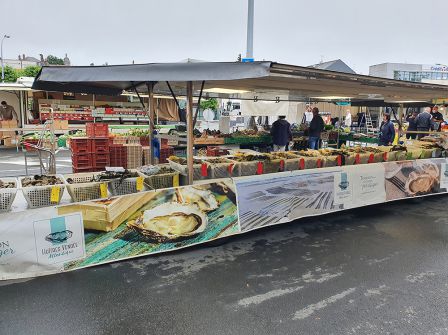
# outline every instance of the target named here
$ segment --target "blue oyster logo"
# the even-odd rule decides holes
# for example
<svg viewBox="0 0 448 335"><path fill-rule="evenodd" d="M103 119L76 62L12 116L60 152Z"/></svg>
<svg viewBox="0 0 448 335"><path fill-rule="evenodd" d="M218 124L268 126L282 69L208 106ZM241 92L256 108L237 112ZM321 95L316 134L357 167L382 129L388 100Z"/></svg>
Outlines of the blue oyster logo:
<svg viewBox="0 0 448 335"><path fill-rule="evenodd" d="M51 233L46 236L45 239L46 241L50 242L54 245L60 244L65 242L73 236L73 232L69 230L66 229L65 217L58 217L50 220L50 223Z"/></svg>
<svg viewBox="0 0 448 335"><path fill-rule="evenodd" d="M348 188L349 184L347 176L347 173L343 172L341 174L341 181L338 186L342 190L346 190Z"/></svg>

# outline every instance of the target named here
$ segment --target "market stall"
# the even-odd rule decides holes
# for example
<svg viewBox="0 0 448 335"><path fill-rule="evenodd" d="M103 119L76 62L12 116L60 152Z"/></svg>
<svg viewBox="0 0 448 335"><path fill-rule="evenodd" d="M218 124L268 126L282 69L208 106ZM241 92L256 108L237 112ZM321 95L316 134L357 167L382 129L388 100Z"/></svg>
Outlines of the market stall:
<svg viewBox="0 0 448 335"><path fill-rule="evenodd" d="M204 89L219 97L225 88L227 97L238 95L238 91L269 91L274 96L286 90L293 98L329 100L329 96L358 97L367 93L397 100L429 100L448 96L448 88L436 85L400 82L364 76L344 74L267 62L256 62L251 64L231 63L156 64L104 67L43 68L36 81L36 88L52 90L71 90L89 93L117 94L135 87L136 93L148 92L146 109L149 119L149 139L152 144L154 113L154 93L171 93L176 97L184 94L187 100L187 156L183 158L172 154L167 160L169 165L153 166L153 149L149 149L149 165L143 168L103 170L108 166L98 166L99 170L61 176L38 176L28 179L2 180L5 210L0 219L2 241L0 251L0 279L6 279L33 276L78 269L123 259L173 250L305 217L406 198L447 193L448 182L447 161L444 157L448 138L442 134L401 146L382 147L372 146L314 150L294 150L284 153L226 152L215 143L216 148L204 157L194 156L193 97L200 98ZM97 156L106 145L88 137L75 145L94 163L102 162Z"/></svg>

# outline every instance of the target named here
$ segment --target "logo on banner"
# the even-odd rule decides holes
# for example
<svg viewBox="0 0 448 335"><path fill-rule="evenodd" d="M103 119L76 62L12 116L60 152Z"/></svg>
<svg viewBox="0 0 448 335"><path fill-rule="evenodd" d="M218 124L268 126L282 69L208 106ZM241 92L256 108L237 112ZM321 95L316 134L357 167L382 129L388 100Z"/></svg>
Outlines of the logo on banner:
<svg viewBox="0 0 448 335"><path fill-rule="evenodd" d="M38 263L43 264L52 264L76 260L84 257L85 253L83 224L81 214L74 214L67 216L60 216L45 220L35 221L34 226Z"/></svg>
<svg viewBox="0 0 448 335"><path fill-rule="evenodd" d="M443 163L441 164L440 175L440 188L448 188L448 165L447 163Z"/></svg>
<svg viewBox="0 0 448 335"><path fill-rule="evenodd" d="M347 172L338 172L340 173L335 173L334 178L334 204L344 205L344 208L348 208L351 204L352 200L352 184L349 180L349 176Z"/></svg>

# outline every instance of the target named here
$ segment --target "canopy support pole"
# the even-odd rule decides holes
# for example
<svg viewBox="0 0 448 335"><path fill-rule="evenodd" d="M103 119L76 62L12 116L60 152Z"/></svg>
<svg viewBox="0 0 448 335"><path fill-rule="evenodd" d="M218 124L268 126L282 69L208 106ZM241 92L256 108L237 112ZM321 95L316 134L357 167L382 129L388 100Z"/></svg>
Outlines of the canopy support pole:
<svg viewBox="0 0 448 335"><path fill-rule="evenodd" d="M154 91L154 87L155 83L153 82L149 82L151 83L147 83L148 95L148 99L149 101L148 106L149 128L149 153L150 165L154 165L154 152L152 142L153 142L154 134L154 124L155 106Z"/></svg>
<svg viewBox="0 0 448 335"><path fill-rule="evenodd" d="M193 127L197 126L196 125L198 114L198 113L200 109L200 105L202 97L204 85L205 85L205 81L202 81L201 86L200 92L197 104L197 106L193 122Z"/></svg>
<svg viewBox="0 0 448 335"><path fill-rule="evenodd" d="M193 132L194 131L193 124L193 84L190 80L187 84L187 102L186 107L187 129L187 156L188 178L188 184L191 185L193 184L193 147L194 143Z"/></svg>
<svg viewBox="0 0 448 335"><path fill-rule="evenodd" d="M172 88L169 82L167 80L166 83L174 100L178 108L178 110L180 110L179 103L173 90L172 89Z"/></svg>

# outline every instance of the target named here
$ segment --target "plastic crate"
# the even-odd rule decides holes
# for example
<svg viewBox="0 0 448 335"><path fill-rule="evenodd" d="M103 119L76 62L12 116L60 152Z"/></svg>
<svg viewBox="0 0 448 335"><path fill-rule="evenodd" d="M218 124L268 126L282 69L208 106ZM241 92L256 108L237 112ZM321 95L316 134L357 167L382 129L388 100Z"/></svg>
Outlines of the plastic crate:
<svg viewBox="0 0 448 335"><path fill-rule="evenodd" d="M92 165L95 169L101 167L103 168L110 165L110 154L108 153L94 153L96 154L92 154Z"/></svg>
<svg viewBox="0 0 448 335"><path fill-rule="evenodd" d="M89 172L91 173L80 173L70 174L64 175L65 183L67 190L71 197L74 202L78 202L91 200L104 198L102 195L108 196L107 189L107 182L98 182L93 180L101 173ZM101 184L105 184L106 188L105 190L106 194L102 194L101 189ZM70 184L67 180L72 179L74 183Z"/></svg>
<svg viewBox="0 0 448 335"><path fill-rule="evenodd" d="M27 152L31 152L39 150L33 146L37 146L39 141L38 139L24 139L23 142L23 147Z"/></svg>
<svg viewBox="0 0 448 335"><path fill-rule="evenodd" d="M86 130L87 136L91 138L100 137L108 137L109 133L109 129L108 124L100 123L86 123Z"/></svg>
<svg viewBox="0 0 448 335"><path fill-rule="evenodd" d="M93 166L92 161L92 155L90 154L72 154L71 159L72 157L72 166L78 168L84 168L91 167Z"/></svg>
<svg viewBox="0 0 448 335"><path fill-rule="evenodd" d="M71 138L69 142L70 148L73 154L87 154L91 153L91 146L89 141L88 138Z"/></svg>
<svg viewBox="0 0 448 335"><path fill-rule="evenodd" d="M94 170L95 169L91 166L85 167L78 167L72 166L72 172L74 173L78 173L93 172Z"/></svg>
<svg viewBox="0 0 448 335"><path fill-rule="evenodd" d="M140 178L138 177L131 177L133 178L119 179L113 179L109 181L108 186L109 191L113 196L130 194L137 193L139 192L148 190L148 187L144 185L142 190L137 190L137 178ZM140 177L143 177L140 173L139 174ZM130 170L135 172L137 172L134 170Z"/></svg>
<svg viewBox="0 0 448 335"><path fill-rule="evenodd" d="M229 154L229 151L225 149L221 149L220 147L207 147L207 156L210 157L217 157L227 155Z"/></svg>
<svg viewBox="0 0 448 335"><path fill-rule="evenodd" d="M18 188L18 182L16 178L1 178L0 180L4 182L14 182L15 184L15 188L0 188L0 212L2 212L9 211L15 198Z"/></svg>
<svg viewBox="0 0 448 335"><path fill-rule="evenodd" d="M127 149L123 145L119 145L115 144L110 146L109 151L110 149L110 166L127 168Z"/></svg>
<svg viewBox="0 0 448 335"><path fill-rule="evenodd" d="M62 175L54 175L57 177L64 183L62 184L43 186L38 186L22 187L22 181L25 177L19 179L19 184L25 198L30 208L36 208L50 206L59 204L62 198L65 188L64 179ZM51 192L54 187L59 188L59 199L55 202L51 202Z"/></svg>
<svg viewBox="0 0 448 335"><path fill-rule="evenodd" d="M89 139L91 150L92 153L109 153L109 139L107 138L92 138L94 139Z"/></svg>
<svg viewBox="0 0 448 335"><path fill-rule="evenodd" d="M171 156L175 155L174 154L174 149L175 148L167 146L169 147L162 147L160 150L159 164L160 163L168 163L167 159Z"/></svg>
<svg viewBox="0 0 448 335"><path fill-rule="evenodd" d="M206 163L201 163L203 164L193 164L193 179L196 180L201 180L210 179L211 177L208 167ZM188 176L188 169L187 165L183 165L168 159L168 162L172 169L178 171L181 175Z"/></svg>

